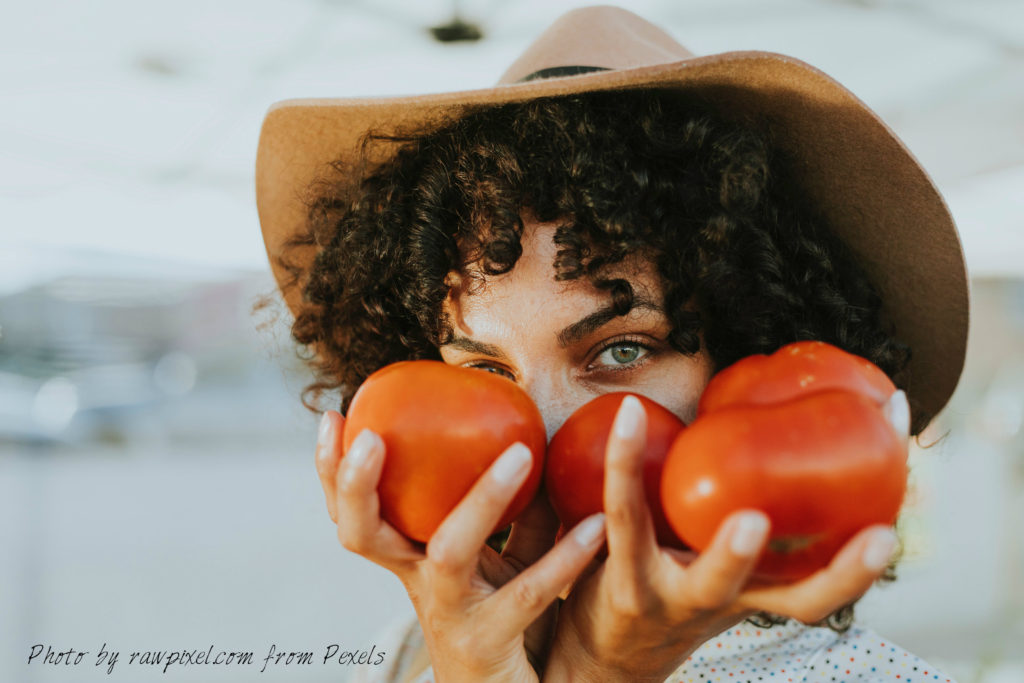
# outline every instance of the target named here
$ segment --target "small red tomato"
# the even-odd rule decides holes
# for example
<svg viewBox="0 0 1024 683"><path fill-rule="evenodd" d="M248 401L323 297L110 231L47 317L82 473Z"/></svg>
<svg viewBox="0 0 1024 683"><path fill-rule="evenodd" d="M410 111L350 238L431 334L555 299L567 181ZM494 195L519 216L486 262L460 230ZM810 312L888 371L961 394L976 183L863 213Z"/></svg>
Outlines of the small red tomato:
<svg viewBox="0 0 1024 683"><path fill-rule="evenodd" d="M504 528L522 512L538 490L542 476L546 434L541 414L529 396L516 384L500 376L479 370L450 366L437 361L402 361L386 366L368 377L353 396L343 432L343 448L346 453L360 431L367 427L381 436L385 445L385 460L378 491L382 518L412 540L427 542L450 511L461 501L478 478L507 447L520 440L533 453L533 465L530 473L494 530Z"/></svg>
<svg viewBox="0 0 1024 683"><path fill-rule="evenodd" d="M722 520L740 508L763 510L771 520L770 536L754 575L769 581L789 581L802 578L826 566L837 552L855 533L872 524L893 524L901 506L907 481L906 444L881 410L896 389L882 371L868 361L821 342L802 342L784 347L770 356L755 356L738 362L714 376L702 396L697 418L674 442L665 461L661 492L666 517L677 534L696 550L706 549Z"/></svg>
<svg viewBox="0 0 1024 683"><path fill-rule="evenodd" d="M545 474L545 487L553 508L561 520L563 529L570 528L589 515L602 511L606 446L615 416L627 392L614 392L599 396L577 409L554 435L548 447ZM662 465L670 445L684 427L684 423L666 408L648 398L634 394L644 406L648 423L643 472L644 487L659 544L681 547L679 540L666 521L661 505L660 484Z"/></svg>

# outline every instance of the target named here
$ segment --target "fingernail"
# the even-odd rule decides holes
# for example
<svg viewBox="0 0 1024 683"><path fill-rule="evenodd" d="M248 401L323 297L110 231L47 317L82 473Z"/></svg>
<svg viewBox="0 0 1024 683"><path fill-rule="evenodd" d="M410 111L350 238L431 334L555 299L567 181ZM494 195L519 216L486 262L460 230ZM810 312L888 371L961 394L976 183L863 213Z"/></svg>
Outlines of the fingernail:
<svg viewBox="0 0 1024 683"><path fill-rule="evenodd" d="M862 555L862 564L871 571L880 571L888 565L892 557L896 544L896 537L892 530L886 529L873 533Z"/></svg>
<svg viewBox="0 0 1024 683"><path fill-rule="evenodd" d="M620 438L627 439L632 438L637 433L641 417L642 407L639 400L634 396L628 395L623 400L617 413L613 426L614 433Z"/></svg>
<svg viewBox="0 0 1024 683"><path fill-rule="evenodd" d="M898 433L909 437L910 429L910 413L909 404L905 393L901 390L897 390L890 398L883 408L883 412Z"/></svg>
<svg viewBox="0 0 1024 683"><path fill-rule="evenodd" d="M356 437L345 456L347 462L347 466L350 473L364 465L368 459L372 449L376 443L376 436L370 429L364 428Z"/></svg>
<svg viewBox="0 0 1024 683"><path fill-rule="evenodd" d="M524 444L517 442L499 457L492 469L492 476L496 482L503 485L508 484L517 479L526 468L527 464L532 461L531 451Z"/></svg>
<svg viewBox="0 0 1024 683"><path fill-rule="evenodd" d="M320 450L319 454L321 459L327 459L330 454L330 450L329 446L331 441L332 423L328 412L324 412L318 430L318 445Z"/></svg>
<svg viewBox="0 0 1024 683"><path fill-rule="evenodd" d="M574 540L581 546L589 547L603 535L605 527L605 513L598 513L587 518L578 524L573 533Z"/></svg>
<svg viewBox="0 0 1024 683"><path fill-rule="evenodd" d="M735 555L742 557L752 557L761 549L768 531L768 522L765 516L755 513L745 513L739 517L735 530L730 540L730 548Z"/></svg>

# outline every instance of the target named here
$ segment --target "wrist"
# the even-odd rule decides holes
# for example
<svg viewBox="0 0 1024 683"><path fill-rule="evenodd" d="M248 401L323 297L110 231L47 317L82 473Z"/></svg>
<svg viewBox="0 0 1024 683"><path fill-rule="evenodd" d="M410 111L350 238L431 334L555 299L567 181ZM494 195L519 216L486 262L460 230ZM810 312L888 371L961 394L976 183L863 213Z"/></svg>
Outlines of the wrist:
<svg viewBox="0 0 1024 683"><path fill-rule="evenodd" d="M546 683L591 683L597 681L604 683L663 683L691 653L694 648L682 652L660 653L646 649L644 657L625 662L613 652L599 652L597 648L588 647L574 627L570 625L560 629L551 649L542 679Z"/></svg>

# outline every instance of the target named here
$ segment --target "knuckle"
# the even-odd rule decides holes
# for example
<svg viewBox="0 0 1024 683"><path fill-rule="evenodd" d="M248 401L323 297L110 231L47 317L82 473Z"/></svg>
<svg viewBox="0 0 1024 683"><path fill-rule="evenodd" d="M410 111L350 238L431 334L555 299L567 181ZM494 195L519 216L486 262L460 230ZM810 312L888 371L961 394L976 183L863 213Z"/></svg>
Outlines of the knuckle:
<svg viewBox="0 0 1024 683"><path fill-rule="evenodd" d="M640 508L634 501L624 500L615 500L606 506L605 512L608 524L612 524L622 526L633 526L639 523L642 517Z"/></svg>
<svg viewBox="0 0 1024 683"><path fill-rule="evenodd" d="M340 543L345 549L360 555L365 555L368 550L368 543L366 538L361 534L356 533L355 531L344 524L339 524L337 534Z"/></svg>
<svg viewBox="0 0 1024 683"><path fill-rule="evenodd" d="M632 619L636 619L642 616L645 612L645 601L635 586L631 586L612 592L610 599L610 606L613 612L622 618Z"/></svg>
<svg viewBox="0 0 1024 683"><path fill-rule="evenodd" d="M449 575L457 573L460 563L456 555L441 539L428 543L427 549L427 556L431 567L434 572L444 575Z"/></svg>
<svg viewBox="0 0 1024 683"><path fill-rule="evenodd" d="M620 477L631 478L635 477L642 471L643 463L642 459L636 458L626 449L624 444L610 444L609 450L606 464L608 471Z"/></svg>
<svg viewBox="0 0 1024 683"><path fill-rule="evenodd" d="M469 497L475 510L481 512L485 511L502 510L506 507L515 495L519 487L500 483L490 476L484 476L482 481L471 489Z"/></svg>
<svg viewBox="0 0 1024 683"><path fill-rule="evenodd" d="M510 496L504 494L501 489L496 488L496 483L490 482L485 485L476 487L470 494L473 507L478 510L496 510L503 509Z"/></svg>
<svg viewBox="0 0 1024 683"><path fill-rule="evenodd" d="M530 581L517 581L513 588L513 595L517 604L528 611L538 610L544 606L544 601L542 596L535 586Z"/></svg>
<svg viewBox="0 0 1024 683"><path fill-rule="evenodd" d="M350 497L358 495L362 493L363 483L357 473L352 476L346 471L343 471L337 486L340 495Z"/></svg>

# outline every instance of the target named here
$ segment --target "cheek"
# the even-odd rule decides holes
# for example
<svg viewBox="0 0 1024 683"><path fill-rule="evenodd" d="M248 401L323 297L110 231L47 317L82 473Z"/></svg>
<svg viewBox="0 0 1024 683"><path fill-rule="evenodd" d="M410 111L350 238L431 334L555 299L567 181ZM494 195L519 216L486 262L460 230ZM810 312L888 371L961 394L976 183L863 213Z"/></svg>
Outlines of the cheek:
<svg viewBox="0 0 1024 683"><path fill-rule="evenodd" d="M702 352L696 356L687 356L680 354L673 356L670 361L660 366L649 382L645 383L642 392L639 386L636 390L666 407L687 424L692 423L696 417L698 402L713 373L713 369L710 359Z"/></svg>

